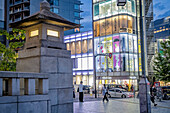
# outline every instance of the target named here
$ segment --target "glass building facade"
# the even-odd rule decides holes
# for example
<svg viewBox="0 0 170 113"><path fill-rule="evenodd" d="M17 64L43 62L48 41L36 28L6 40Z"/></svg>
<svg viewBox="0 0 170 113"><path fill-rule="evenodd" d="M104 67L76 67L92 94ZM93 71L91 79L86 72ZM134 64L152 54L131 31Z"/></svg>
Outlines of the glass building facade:
<svg viewBox="0 0 170 113"><path fill-rule="evenodd" d="M88 32L79 33L65 36L64 39L64 43L66 43L67 50L71 51L71 57L73 61L73 83L76 84L80 84L80 80L81 82L82 80L84 85L88 85L92 86L93 84L93 65L94 67L93 60L93 33L92 31L88 31Z"/></svg>
<svg viewBox="0 0 170 113"><path fill-rule="evenodd" d="M138 25L137 19L138 21L137 12L137 4L136 0L127 0L127 2L125 6L117 6L117 0L93 0L93 22L94 44L94 50L95 64L95 68L96 78L98 82L97 85L104 84L113 84L111 83L126 85L126 84L130 85L132 84L136 86L137 84L137 80L141 71L142 71L141 64L141 55L140 38L138 38L139 33L137 23Z"/></svg>

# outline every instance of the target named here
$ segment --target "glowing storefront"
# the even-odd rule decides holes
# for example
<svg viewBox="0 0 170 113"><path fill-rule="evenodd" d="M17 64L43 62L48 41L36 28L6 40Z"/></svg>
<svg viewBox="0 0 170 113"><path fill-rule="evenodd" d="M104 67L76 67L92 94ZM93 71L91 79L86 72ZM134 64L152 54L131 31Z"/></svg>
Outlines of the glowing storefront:
<svg viewBox="0 0 170 113"><path fill-rule="evenodd" d="M112 83L125 85L126 84L130 85L132 84L136 86L138 77L142 70L141 67L141 59L140 38L138 38L137 21L136 6L136 0L127 0L127 2L125 6L117 6L117 0L93 0L93 22L94 44L94 51L96 70L97 84L102 84L106 83L107 84Z"/></svg>
<svg viewBox="0 0 170 113"><path fill-rule="evenodd" d="M81 82L82 80L84 85L88 85L92 86L93 84L93 66L93 35L92 31L88 31L88 32L79 33L70 35L64 37L64 43L66 43L67 49L71 51L71 57L73 60L73 83L76 84L80 84L80 80Z"/></svg>

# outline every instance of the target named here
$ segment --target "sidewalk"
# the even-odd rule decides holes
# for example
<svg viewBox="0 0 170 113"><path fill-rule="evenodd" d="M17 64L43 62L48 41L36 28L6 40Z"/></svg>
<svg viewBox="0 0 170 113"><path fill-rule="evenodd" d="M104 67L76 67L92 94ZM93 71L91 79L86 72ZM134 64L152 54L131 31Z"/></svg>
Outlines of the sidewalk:
<svg viewBox="0 0 170 113"><path fill-rule="evenodd" d="M109 102L104 102L103 103L102 98L101 94L98 99L94 98L94 94L93 96L85 95L83 103L79 102L78 101L78 96L75 100L74 98L74 113L139 113L140 111L139 103L139 99L135 98L109 98ZM170 100L165 100L167 101L157 102L158 105L155 108L152 103L151 105L152 113L170 113Z"/></svg>

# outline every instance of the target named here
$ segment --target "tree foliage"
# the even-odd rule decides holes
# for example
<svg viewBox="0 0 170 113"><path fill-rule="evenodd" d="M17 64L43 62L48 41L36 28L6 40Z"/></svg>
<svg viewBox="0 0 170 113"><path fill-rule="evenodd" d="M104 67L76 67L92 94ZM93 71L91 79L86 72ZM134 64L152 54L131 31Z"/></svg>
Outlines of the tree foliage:
<svg viewBox="0 0 170 113"><path fill-rule="evenodd" d="M0 64L0 71L16 71L16 56L17 58L16 49L17 49L23 46L24 42L23 40L25 39L25 31L23 30L18 29L14 29L13 28L12 33L9 33L5 30L0 30L0 36L5 36L8 41L9 39L9 45L7 48L5 44L2 44L0 41L0 57L1 55Z"/></svg>
<svg viewBox="0 0 170 113"><path fill-rule="evenodd" d="M162 47L161 51L162 51L161 53L157 53L154 59L153 64L153 68L155 72L155 75L156 79L166 82L170 82L170 38L169 36L169 40L163 41L161 43L161 47Z"/></svg>

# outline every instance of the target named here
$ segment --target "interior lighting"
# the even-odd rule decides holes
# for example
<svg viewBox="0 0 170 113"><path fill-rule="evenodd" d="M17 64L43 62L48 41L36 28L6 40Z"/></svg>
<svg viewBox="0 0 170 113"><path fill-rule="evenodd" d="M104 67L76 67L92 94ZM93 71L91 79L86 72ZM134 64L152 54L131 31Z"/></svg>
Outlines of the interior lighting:
<svg viewBox="0 0 170 113"><path fill-rule="evenodd" d="M30 37L38 36L39 34L39 30L35 30L30 32Z"/></svg>
<svg viewBox="0 0 170 113"><path fill-rule="evenodd" d="M50 36L59 37L59 35L58 31L50 30L48 28L47 33L47 35Z"/></svg>

